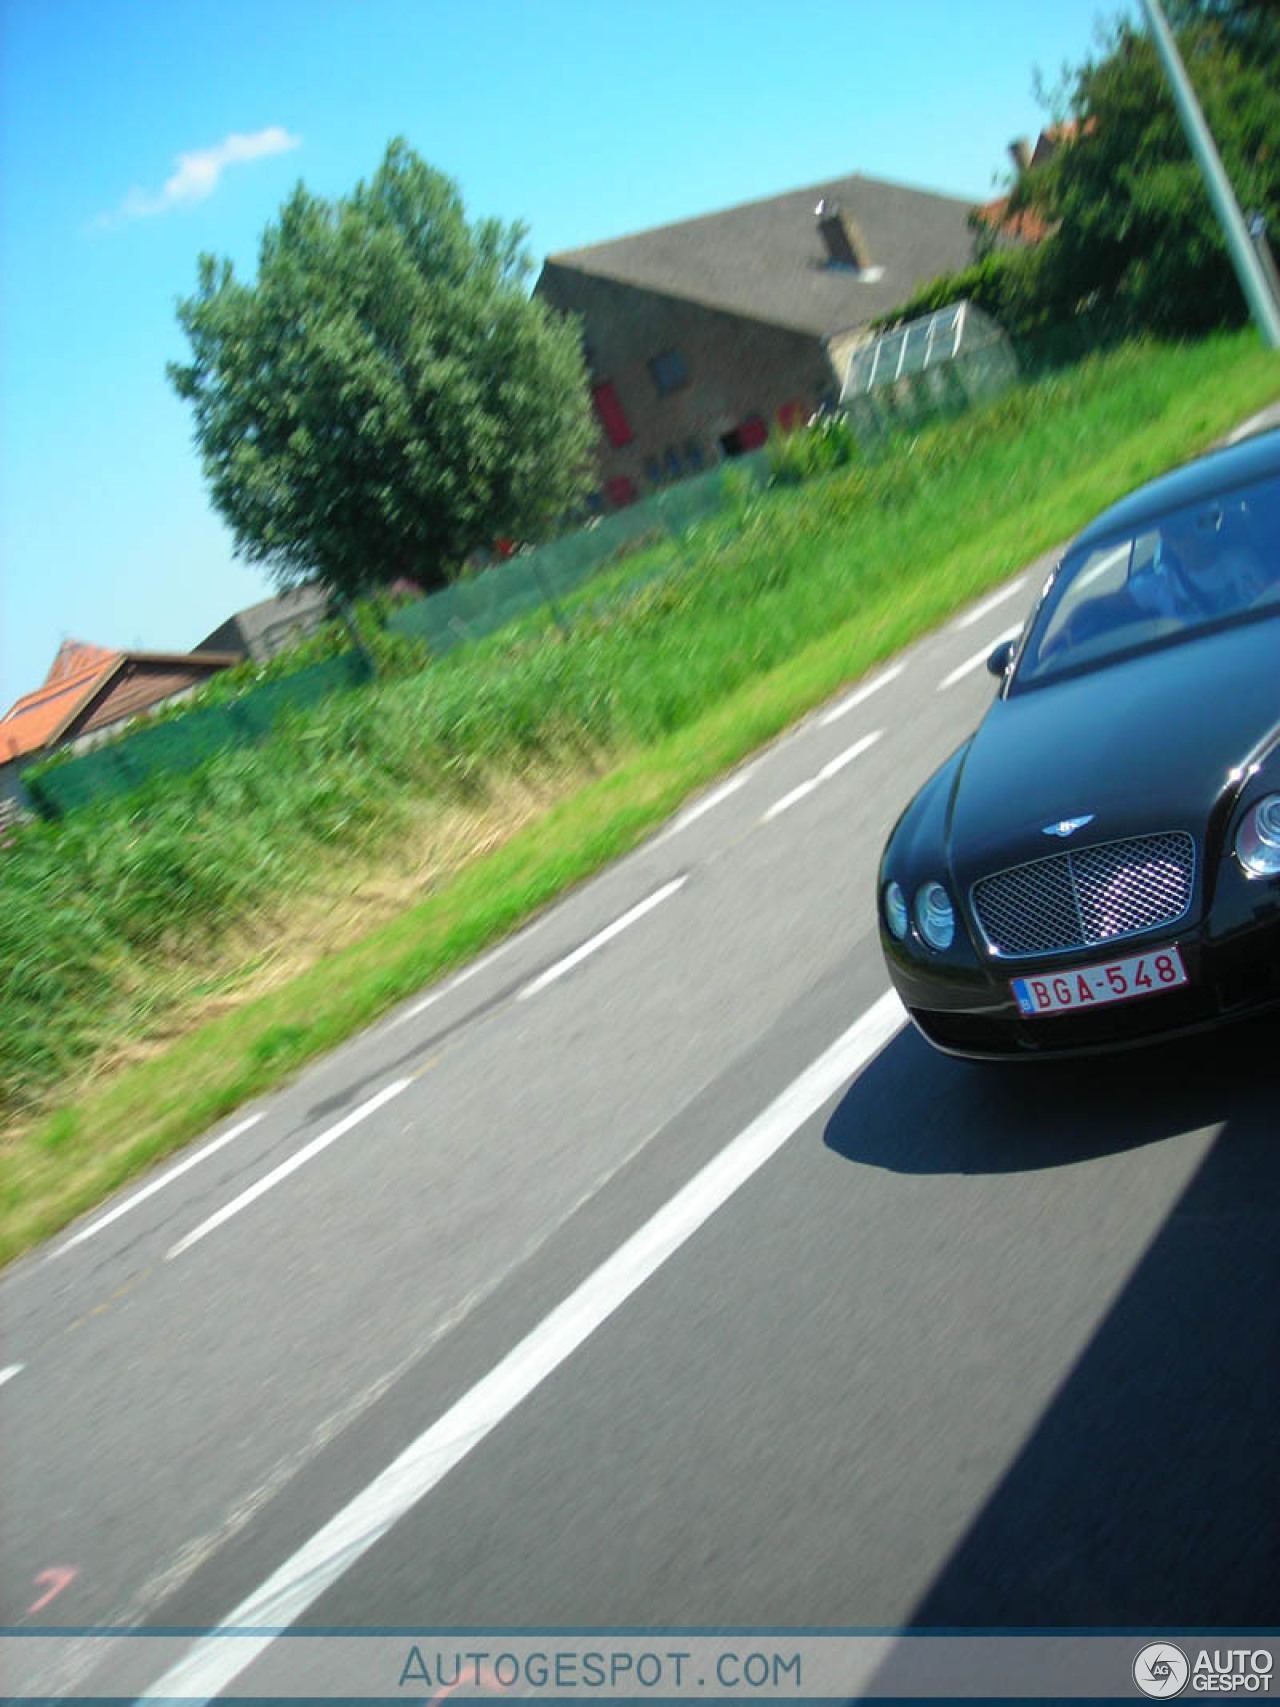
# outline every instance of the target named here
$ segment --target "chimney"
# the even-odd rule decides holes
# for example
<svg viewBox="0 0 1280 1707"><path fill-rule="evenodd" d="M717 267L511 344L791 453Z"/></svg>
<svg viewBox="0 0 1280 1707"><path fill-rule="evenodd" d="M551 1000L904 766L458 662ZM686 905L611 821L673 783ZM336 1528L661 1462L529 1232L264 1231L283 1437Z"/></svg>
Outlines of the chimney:
<svg viewBox="0 0 1280 1707"><path fill-rule="evenodd" d="M828 202L824 197L816 206L815 213L829 261L834 265L848 267L861 272L870 267L870 258L865 239L852 216L842 211L838 203Z"/></svg>
<svg viewBox="0 0 1280 1707"><path fill-rule="evenodd" d="M1020 179L1032 163L1032 149L1029 139L1025 137L1019 137L1008 145L1008 151L1013 163L1016 175Z"/></svg>

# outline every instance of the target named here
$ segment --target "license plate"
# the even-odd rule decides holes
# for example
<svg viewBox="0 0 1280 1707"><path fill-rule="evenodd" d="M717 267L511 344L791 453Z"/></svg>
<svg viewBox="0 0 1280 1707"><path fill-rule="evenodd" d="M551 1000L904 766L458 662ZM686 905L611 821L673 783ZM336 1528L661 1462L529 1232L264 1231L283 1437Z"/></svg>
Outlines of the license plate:
<svg viewBox="0 0 1280 1707"><path fill-rule="evenodd" d="M1187 984L1189 980L1176 945L1159 951L1081 967L1052 975L1011 979L1011 988L1023 1015L1029 1017L1072 1011L1138 998Z"/></svg>

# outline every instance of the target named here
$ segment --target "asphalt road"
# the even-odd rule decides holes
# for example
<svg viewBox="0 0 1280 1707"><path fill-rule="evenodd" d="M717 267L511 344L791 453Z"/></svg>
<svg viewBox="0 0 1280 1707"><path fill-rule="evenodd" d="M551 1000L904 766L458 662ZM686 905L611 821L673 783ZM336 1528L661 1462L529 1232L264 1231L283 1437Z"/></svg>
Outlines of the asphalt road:
<svg viewBox="0 0 1280 1707"><path fill-rule="evenodd" d="M874 877L884 836L906 798L978 720L992 690L981 661L1026 609L1044 562L809 719L494 954L421 996L2 1277L0 1618L9 1629L485 1626L1202 1627L1276 1624L1280 1238L1274 1027L1107 1063L991 1070L941 1060L901 1023L874 940ZM144 1688L161 1669L137 1642L67 1637L52 1668L44 1649L6 1691ZM250 1691L271 1650L227 1676L225 1651L184 1637L183 1689Z"/></svg>

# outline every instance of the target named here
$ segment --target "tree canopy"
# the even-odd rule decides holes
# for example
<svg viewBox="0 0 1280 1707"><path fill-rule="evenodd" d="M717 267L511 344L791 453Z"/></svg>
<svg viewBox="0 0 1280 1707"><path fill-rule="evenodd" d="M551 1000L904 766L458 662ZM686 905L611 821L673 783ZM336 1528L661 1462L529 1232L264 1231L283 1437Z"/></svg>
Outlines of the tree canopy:
<svg viewBox="0 0 1280 1707"><path fill-rule="evenodd" d="M905 317L968 295L1013 333L1028 338L1090 310L1120 332L1149 330L1164 335L1196 334L1246 318L1244 297L1149 34L1128 20L1113 24L1094 57L1067 73L1059 89L1044 97L1063 138L1054 155L1023 175L1010 195L1009 215L1031 209L1051 234L1033 248L996 247L967 271L933 282L899 312ZM1280 9L1273 0L1167 0L1166 9L1192 83L1243 212L1263 214L1274 246L1280 238Z"/></svg>
<svg viewBox="0 0 1280 1707"><path fill-rule="evenodd" d="M1077 121L1074 140L1037 171L1027 174L1016 196L1057 227L1038 268L1039 296L1049 313L1060 318L1090 300L1111 306L1127 324L1164 333L1197 333L1246 317L1243 294L1149 35L1126 22L1116 27L1105 52L1078 69L1067 90L1069 115ZM1186 0L1172 8L1181 55L1242 210L1262 212L1273 233L1280 222L1280 84L1274 19L1269 9L1219 0Z"/></svg>
<svg viewBox="0 0 1280 1707"><path fill-rule="evenodd" d="M457 186L396 140L373 179L332 204L298 187L261 238L256 282L240 282L229 261L201 255L196 293L178 302L178 319L190 343L191 361L169 364L169 380L194 409L195 438L215 507L231 527L238 556L263 564L281 586L314 577L344 598L408 577L428 587L449 578L472 550L504 536L528 540L545 535L593 482L594 427L578 329L530 297L523 227L490 219L469 224Z"/></svg>

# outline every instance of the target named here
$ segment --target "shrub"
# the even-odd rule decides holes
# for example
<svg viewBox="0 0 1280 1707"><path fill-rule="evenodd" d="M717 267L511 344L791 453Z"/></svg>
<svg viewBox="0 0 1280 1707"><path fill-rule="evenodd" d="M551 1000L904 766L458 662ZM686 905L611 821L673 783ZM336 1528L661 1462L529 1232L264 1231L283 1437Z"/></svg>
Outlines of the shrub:
<svg viewBox="0 0 1280 1707"><path fill-rule="evenodd" d="M769 485L795 485L851 464L859 454L859 440L847 416L839 412L822 414L805 425L774 434L768 442Z"/></svg>

